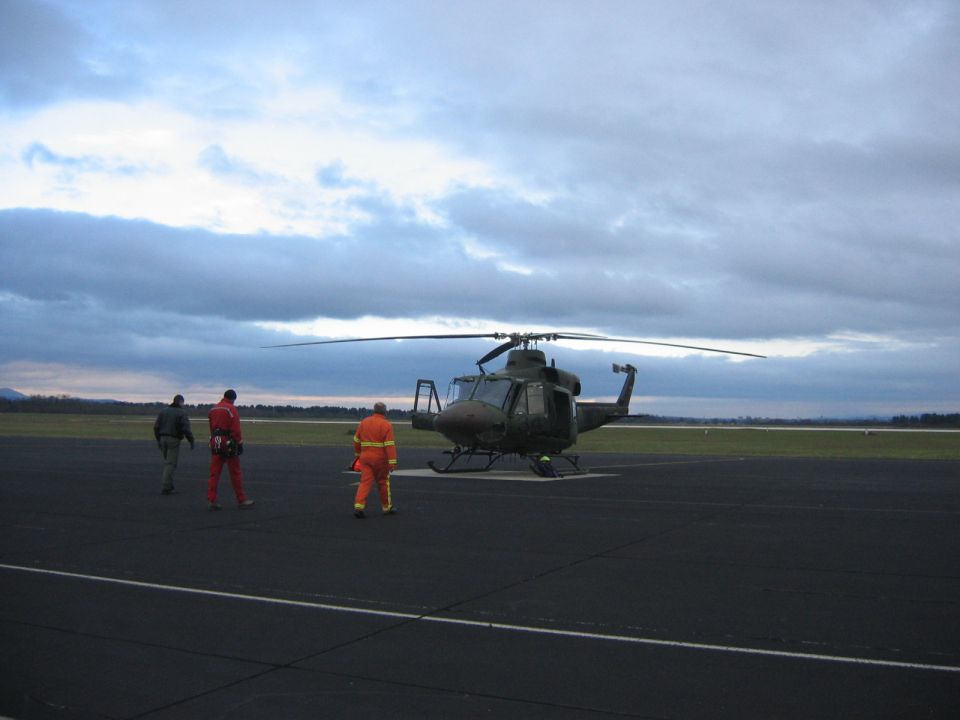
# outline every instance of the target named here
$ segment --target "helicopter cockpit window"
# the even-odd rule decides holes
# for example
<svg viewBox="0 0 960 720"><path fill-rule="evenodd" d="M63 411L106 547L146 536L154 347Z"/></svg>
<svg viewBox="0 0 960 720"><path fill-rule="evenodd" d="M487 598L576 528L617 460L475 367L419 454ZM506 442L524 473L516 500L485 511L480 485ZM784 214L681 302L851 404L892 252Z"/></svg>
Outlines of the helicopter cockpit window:
<svg viewBox="0 0 960 720"><path fill-rule="evenodd" d="M508 379L483 379L477 387L472 399L478 401L487 403L501 409L505 409L506 401L514 384Z"/></svg>
<svg viewBox="0 0 960 720"><path fill-rule="evenodd" d="M465 377L463 378L456 378L450 385L448 392L447 404L450 404L469 399L473 391L476 384L476 378Z"/></svg>
<svg viewBox="0 0 960 720"><path fill-rule="evenodd" d="M531 383L526 386L526 394L525 402L527 410L531 415L543 415L546 411L546 407L544 395L544 388L542 384L538 383Z"/></svg>

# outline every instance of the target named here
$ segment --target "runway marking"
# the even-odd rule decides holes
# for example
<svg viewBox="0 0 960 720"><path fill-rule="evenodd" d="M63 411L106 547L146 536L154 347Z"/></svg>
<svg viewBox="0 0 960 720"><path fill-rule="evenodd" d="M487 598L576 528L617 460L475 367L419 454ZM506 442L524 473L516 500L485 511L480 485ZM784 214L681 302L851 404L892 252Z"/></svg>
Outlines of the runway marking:
<svg viewBox="0 0 960 720"><path fill-rule="evenodd" d="M424 622L569 638L652 646L824 662L939 672L960 673L960 666L908 662L812 653L806 653L641 637L637 636L598 633L454 618L397 611L381 610L211 590L108 577L0 563L0 569L98 582L141 588L277 605Z"/></svg>
<svg viewBox="0 0 960 720"><path fill-rule="evenodd" d="M667 461L650 462L626 464L594 466L600 469L646 467L678 465L741 462L745 461L745 457L735 457L733 458L704 458L687 460Z"/></svg>

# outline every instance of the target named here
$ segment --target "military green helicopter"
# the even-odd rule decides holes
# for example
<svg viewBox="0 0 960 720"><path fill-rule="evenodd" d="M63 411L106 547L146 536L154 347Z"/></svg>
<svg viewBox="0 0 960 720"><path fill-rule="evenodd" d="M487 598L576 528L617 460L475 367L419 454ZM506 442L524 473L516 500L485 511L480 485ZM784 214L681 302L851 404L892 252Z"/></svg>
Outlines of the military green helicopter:
<svg viewBox="0 0 960 720"><path fill-rule="evenodd" d="M576 374L557 368L553 359L548 366L545 353L537 348L538 342L563 340L632 343L680 348L754 357L765 356L727 350L644 340L626 339L579 333L558 332L496 333L419 335L340 339L269 346L282 347L391 340L488 338L504 341L477 361L480 374L457 376L451 381L445 404L441 402L435 383L427 379L418 379L412 415L412 428L439 432L455 446L444 453L450 457L445 465L439 466L432 461L427 464L437 473L483 472L506 455L517 455L534 461L530 468L541 474L554 471L552 458L568 462L571 470L565 474L586 472L579 464L579 456L562 453L577 442L578 435L628 416L637 369L629 364L613 364L613 372L626 374L618 399L613 403L576 401L583 388ZM484 365L508 351L505 368L488 374ZM469 464L479 457L481 465ZM545 456L552 459L545 465L542 461Z"/></svg>

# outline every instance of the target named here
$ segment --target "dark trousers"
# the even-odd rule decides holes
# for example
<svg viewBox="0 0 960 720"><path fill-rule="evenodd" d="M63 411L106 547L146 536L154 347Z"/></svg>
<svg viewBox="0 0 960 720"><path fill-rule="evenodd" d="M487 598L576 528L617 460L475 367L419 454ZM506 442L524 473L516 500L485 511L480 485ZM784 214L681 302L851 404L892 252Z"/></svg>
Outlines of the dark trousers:
<svg viewBox="0 0 960 720"><path fill-rule="evenodd" d="M179 452L181 441L179 438L164 435L160 437L159 444L162 455L164 459L164 466L162 476L162 491L169 491L174 489L174 475L178 464Z"/></svg>

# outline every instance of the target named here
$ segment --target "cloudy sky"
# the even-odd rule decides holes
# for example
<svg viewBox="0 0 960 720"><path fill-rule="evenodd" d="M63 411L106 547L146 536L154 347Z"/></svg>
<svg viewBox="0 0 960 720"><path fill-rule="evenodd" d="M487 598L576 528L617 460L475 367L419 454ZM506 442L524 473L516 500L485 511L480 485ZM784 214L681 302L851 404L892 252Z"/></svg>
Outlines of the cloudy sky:
<svg viewBox="0 0 960 720"><path fill-rule="evenodd" d="M470 372L495 340L403 341L276 349L261 346L329 338L438 333L554 330L702 345L765 354L765 360L659 350L641 345L571 343L540 346L583 380L585 399L606 399L620 390L611 362L630 362L640 369L632 411L671 415L796 417L960 410L960 5L951 0L822 2L582 1L389 2L290 0L0 0L0 384L27 393L160 401L182 391L190 402L214 402L227 386L237 387L241 402L356 405L377 397L409 408L417 378L436 379L442 395L451 376Z"/></svg>

